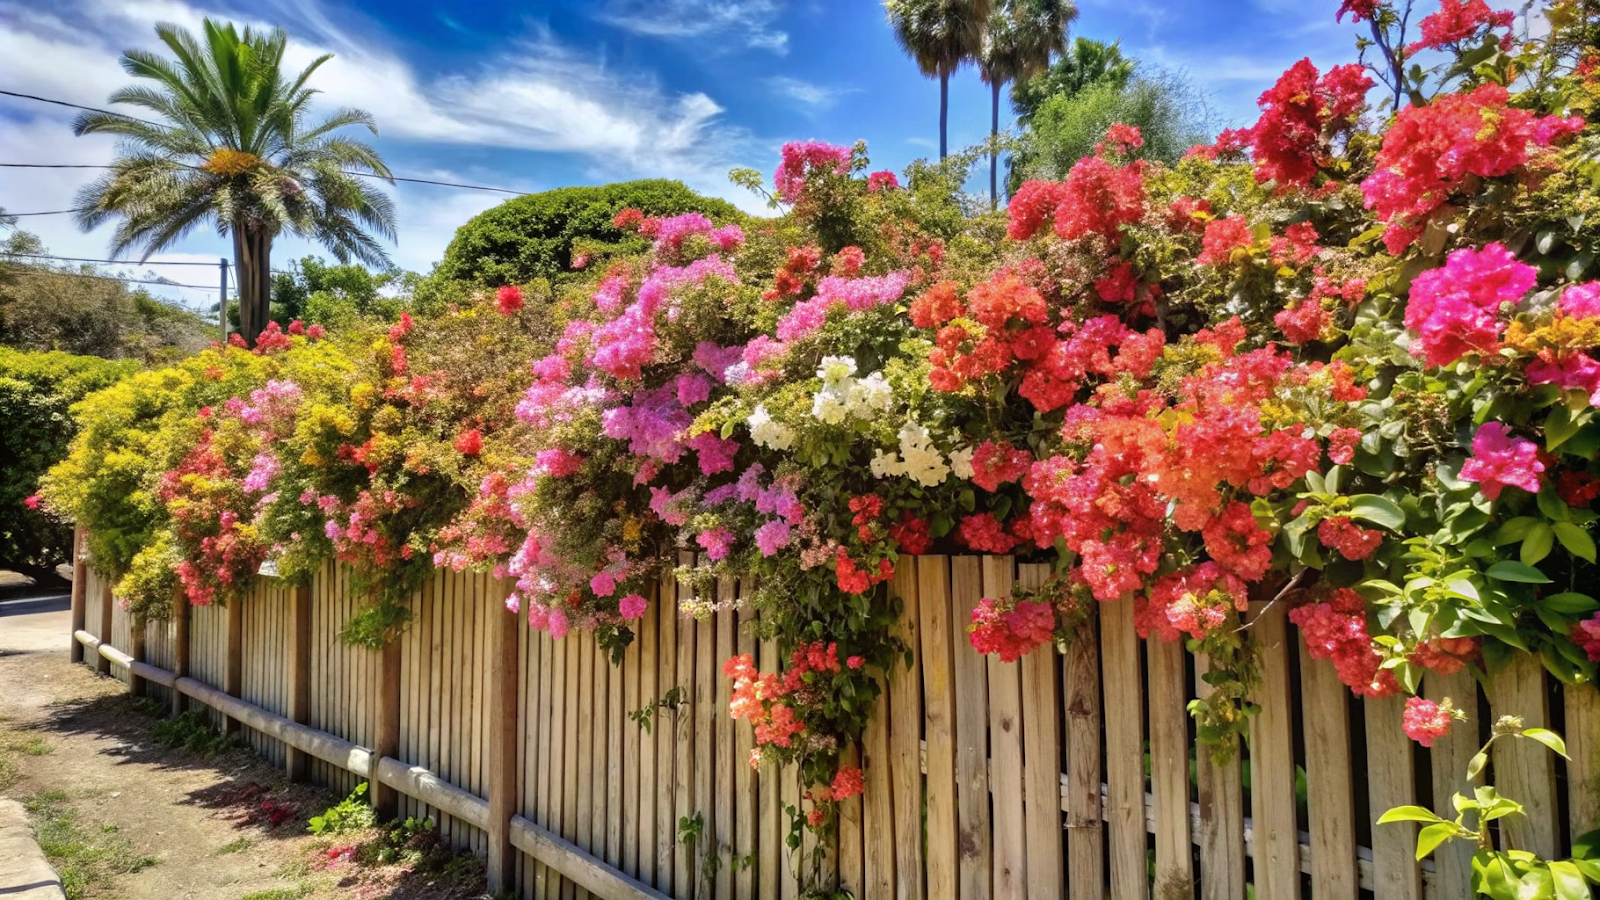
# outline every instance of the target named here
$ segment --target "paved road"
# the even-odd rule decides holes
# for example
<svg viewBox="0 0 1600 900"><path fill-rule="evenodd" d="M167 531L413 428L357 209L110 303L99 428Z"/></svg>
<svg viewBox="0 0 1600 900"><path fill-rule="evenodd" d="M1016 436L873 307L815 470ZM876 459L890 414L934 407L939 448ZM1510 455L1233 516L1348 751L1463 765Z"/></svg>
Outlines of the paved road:
<svg viewBox="0 0 1600 900"><path fill-rule="evenodd" d="M71 621L69 597L48 597L35 599L8 601L0 604L0 649L11 651L29 651L59 649L65 652L69 646Z"/></svg>

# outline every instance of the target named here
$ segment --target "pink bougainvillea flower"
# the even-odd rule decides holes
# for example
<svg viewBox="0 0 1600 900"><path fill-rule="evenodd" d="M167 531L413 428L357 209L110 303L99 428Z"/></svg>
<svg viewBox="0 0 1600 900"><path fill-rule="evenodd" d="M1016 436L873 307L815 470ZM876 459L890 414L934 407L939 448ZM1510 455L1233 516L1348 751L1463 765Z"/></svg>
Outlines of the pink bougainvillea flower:
<svg viewBox="0 0 1600 900"><path fill-rule="evenodd" d="M619 614L622 619L630 621L642 618L648 606L647 599L637 593L624 596L619 602Z"/></svg>
<svg viewBox="0 0 1600 900"><path fill-rule="evenodd" d="M1498 350L1507 318L1503 310L1519 303L1536 284L1538 270L1521 262L1502 245L1493 242L1479 250L1464 248L1450 254L1444 267L1420 273L1412 283L1405 313L1405 326L1417 335L1412 347L1413 354L1422 357L1429 366L1444 367L1471 353L1489 354Z"/></svg>
<svg viewBox="0 0 1600 900"><path fill-rule="evenodd" d="M1479 426L1472 443L1473 456L1462 464L1459 474L1462 479L1478 483L1484 496L1491 500L1497 500L1506 486L1514 486L1535 494L1539 492L1545 465L1539 458L1539 449L1533 442L1511 435L1503 423L1492 421Z"/></svg>
<svg viewBox="0 0 1600 900"><path fill-rule="evenodd" d="M1435 740L1448 734L1453 723L1453 709L1448 698L1442 704L1413 695L1406 700L1402 721L1402 726L1407 736L1425 748L1431 748Z"/></svg>

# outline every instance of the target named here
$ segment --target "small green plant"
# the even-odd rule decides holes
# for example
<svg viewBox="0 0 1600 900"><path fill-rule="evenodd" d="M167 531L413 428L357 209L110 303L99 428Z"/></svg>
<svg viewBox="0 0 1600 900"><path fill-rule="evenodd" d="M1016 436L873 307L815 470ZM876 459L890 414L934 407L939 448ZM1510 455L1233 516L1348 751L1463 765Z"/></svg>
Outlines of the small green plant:
<svg viewBox="0 0 1600 900"><path fill-rule="evenodd" d="M638 710L627 713L630 719L641 727L647 733L651 733L655 717L660 710L676 711L686 700L681 686L675 686L669 690L659 699Z"/></svg>
<svg viewBox="0 0 1600 900"><path fill-rule="evenodd" d="M240 900L296 900L309 896L312 892L312 888L306 884L299 884L293 887L269 889L250 893L243 896Z"/></svg>
<svg viewBox="0 0 1600 900"><path fill-rule="evenodd" d="M309 832L321 836L335 835L373 827L376 822L374 810L364 799L369 785L363 781L344 800L309 820Z"/></svg>
<svg viewBox="0 0 1600 900"><path fill-rule="evenodd" d="M241 837L222 846L217 849L213 854L219 856L228 855L244 851L254 846L259 842L256 839L248 837Z"/></svg>
<svg viewBox="0 0 1600 900"><path fill-rule="evenodd" d="M1474 845L1472 884L1474 895L1499 900L1591 900L1590 884L1600 884L1600 830L1575 838L1572 859L1546 861L1530 851L1510 848L1505 830L1492 828L1490 823L1524 813L1524 804L1500 795L1492 784L1474 784L1472 797L1457 793L1451 798L1457 815L1449 820L1422 806L1401 806L1390 809L1381 816L1378 823L1421 822L1416 855L1419 861L1450 841L1468 841ZM1477 782L1488 763L1490 746L1504 738L1532 740L1567 758L1564 740L1554 732L1543 728L1526 728L1519 717L1504 716L1495 723L1491 737L1470 761L1467 773L1470 782ZM1496 830L1502 846L1496 847Z"/></svg>
<svg viewBox="0 0 1600 900"><path fill-rule="evenodd" d="M213 727L206 713L200 710L190 710L175 718L158 722L151 728L151 736L159 744L168 749L181 749L204 756L211 756L226 752L240 746L240 740L235 736L225 734Z"/></svg>
<svg viewBox="0 0 1600 900"><path fill-rule="evenodd" d="M52 866L58 873L68 900L79 900L95 893L114 876L139 872L157 863L156 858L139 855L115 826L108 823L92 830L79 823L78 812L68 805L69 796L64 791L47 791L28 797L24 803L40 846Z"/></svg>
<svg viewBox="0 0 1600 900"><path fill-rule="evenodd" d="M405 863L415 866L422 862L434 834L435 822L431 817L420 820L414 817L408 817L402 822L396 822L385 828L376 853L377 861L384 864Z"/></svg>

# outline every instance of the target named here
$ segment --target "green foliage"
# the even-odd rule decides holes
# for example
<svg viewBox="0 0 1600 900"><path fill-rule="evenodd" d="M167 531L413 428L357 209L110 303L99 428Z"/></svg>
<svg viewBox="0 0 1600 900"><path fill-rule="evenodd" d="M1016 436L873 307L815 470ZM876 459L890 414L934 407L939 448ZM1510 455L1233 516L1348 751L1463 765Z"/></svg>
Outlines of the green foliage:
<svg viewBox="0 0 1600 900"><path fill-rule="evenodd" d="M373 827L376 822L374 810L365 798L369 785L363 781L346 798L320 815L312 817L308 824L308 830L313 834L321 836L332 836Z"/></svg>
<svg viewBox="0 0 1600 900"><path fill-rule="evenodd" d="M213 726L207 712L200 710L190 710L174 718L156 722L151 729L151 736L159 745L172 750L181 750L209 757L243 746L238 737L225 734Z"/></svg>
<svg viewBox="0 0 1600 900"><path fill-rule="evenodd" d="M94 831L81 824L79 812L70 806L70 797L63 791L49 791L33 795L23 801L40 848L60 877L63 890L69 900L82 900L99 894L109 883L113 876L140 872L159 862L154 858L138 854L127 839L113 825L105 825Z"/></svg>
<svg viewBox="0 0 1600 900"><path fill-rule="evenodd" d="M1139 127L1146 143L1133 155L1173 163L1190 147L1207 139L1211 119L1202 96L1192 84L1179 75L1157 71L1139 74L1122 84L1110 79L1097 82L1078 93L1053 95L1042 102L1022 140L1023 147L1013 164L1017 178L1061 179L1081 158L1091 156L1110 126L1119 123Z"/></svg>
<svg viewBox="0 0 1600 900"><path fill-rule="evenodd" d="M31 353L0 347L0 513L0 558L8 566L41 571L66 560L70 552L71 528L42 510L28 509L23 501L37 491L39 480L50 467L64 458L77 426L70 407L89 393L104 388L136 370L137 363L71 355L63 352Z"/></svg>
<svg viewBox="0 0 1600 900"><path fill-rule="evenodd" d="M1471 797L1458 792L1451 799L1456 815L1450 819L1422 806L1401 806L1389 809L1378 820L1378 824L1410 822L1419 823L1416 858L1421 861L1449 842L1459 841L1473 844L1472 885L1474 896L1503 900L1589 900L1592 896L1589 885L1600 884L1600 830L1574 838L1572 859L1548 861L1527 850L1508 846L1503 829L1490 823L1525 814L1524 804L1499 794L1493 784L1479 783L1488 764L1490 746L1502 739L1525 739L1537 742L1564 758L1568 755L1562 737L1546 729L1524 728L1521 719L1507 716L1496 722L1490 739L1471 760L1466 775L1474 785Z"/></svg>
<svg viewBox="0 0 1600 900"><path fill-rule="evenodd" d="M744 218L735 207L722 200L700 196L675 180L645 180L597 186L567 187L513 199L476 216L459 229L432 277L485 285L528 284L538 280L555 282L571 272L575 255L588 254L594 267L610 257L640 252L649 246L647 239L615 229L611 222L620 209L635 208L650 216L668 216L697 211L719 222L738 221Z"/></svg>
<svg viewBox="0 0 1600 900"><path fill-rule="evenodd" d="M407 306L406 288L413 285L417 276L395 270L373 271L356 264L329 264L316 257L308 256L289 264L288 270L274 274L272 293L272 318L285 328L294 320L301 320L305 325L319 324L329 329L345 329L366 318L392 323Z"/></svg>
<svg viewBox="0 0 1600 900"><path fill-rule="evenodd" d="M1127 84L1134 74L1136 63L1122 55L1119 41L1109 44L1083 37L1076 37L1068 51L1041 74L1018 80L1011 89L1011 104L1020 124L1026 127L1032 124L1033 118L1046 101L1059 97L1072 98L1092 86L1107 83L1119 88Z"/></svg>

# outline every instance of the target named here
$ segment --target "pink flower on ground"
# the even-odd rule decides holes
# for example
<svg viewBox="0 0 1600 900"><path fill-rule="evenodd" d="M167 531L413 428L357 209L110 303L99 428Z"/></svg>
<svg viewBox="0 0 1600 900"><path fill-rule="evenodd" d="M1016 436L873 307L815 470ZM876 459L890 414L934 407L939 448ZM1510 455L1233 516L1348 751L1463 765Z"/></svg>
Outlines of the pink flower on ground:
<svg viewBox="0 0 1600 900"><path fill-rule="evenodd" d="M1414 696L1407 699L1401 725L1407 736L1425 748L1430 748L1435 740L1448 734L1453 722L1453 710L1448 697L1442 705L1433 701Z"/></svg>
<svg viewBox="0 0 1600 900"><path fill-rule="evenodd" d="M1479 428L1472 442L1473 456L1463 463L1459 473L1461 479L1479 483L1481 492L1490 500L1496 500L1506 486L1514 486L1535 494L1539 492L1544 465L1538 458L1538 447L1530 441L1510 435L1503 423L1487 422Z"/></svg>

